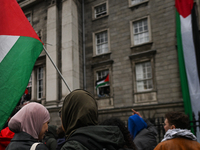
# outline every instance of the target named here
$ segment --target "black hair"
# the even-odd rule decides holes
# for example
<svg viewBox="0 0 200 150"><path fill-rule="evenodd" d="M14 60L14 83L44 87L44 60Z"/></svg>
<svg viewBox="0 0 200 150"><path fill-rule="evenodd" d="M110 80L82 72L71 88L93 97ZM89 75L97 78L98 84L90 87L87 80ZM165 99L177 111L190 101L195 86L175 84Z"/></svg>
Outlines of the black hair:
<svg viewBox="0 0 200 150"><path fill-rule="evenodd" d="M165 118L169 121L167 122L171 125L175 125L176 128L184 129L188 129L189 127L189 117L183 113L181 112L168 112L165 116Z"/></svg>
<svg viewBox="0 0 200 150"><path fill-rule="evenodd" d="M125 148L130 148L134 150L135 150L137 149L133 141L132 140L130 133L128 130L128 129L125 125L125 123L118 118L113 117L108 119L107 119L101 123L99 124L102 125L107 125L118 126L124 137L125 142L124 147Z"/></svg>

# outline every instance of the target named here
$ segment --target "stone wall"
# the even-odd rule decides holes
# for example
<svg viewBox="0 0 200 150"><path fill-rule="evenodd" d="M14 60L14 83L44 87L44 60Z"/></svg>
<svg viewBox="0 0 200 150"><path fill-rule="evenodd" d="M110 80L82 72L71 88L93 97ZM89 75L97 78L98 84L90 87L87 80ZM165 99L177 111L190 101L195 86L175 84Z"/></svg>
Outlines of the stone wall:
<svg viewBox="0 0 200 150"><path fill-rule="evenodd" d="M113 60L112 69L112 84L114 108L99 110L99 115L100 121L111 116L117 116L125 121L131 113L130 111L131 107L147 116L155 116L159 117L164 115L166 112L174 110L180 111L184 111L180 83L176 44L175 10L175 4L174 0L164 1L148 1L134 7L129 7L128 0L121 1L121 0L108 0L109 13L108 16L100 18L101 19L92 20L92 7L105 1L102 0L85 0L85 25L86 41L87 83L87 90L94 94L95 94L94 81L94 73L92 63L98 64L100 61L109 60ZM148 102L137 104L135 103L136 97L135 98L136 93L134 89L133 66L130 56L143 52L145 53L148 51L156 51L153 55L154 78L155 88L154 92L156 99L154 102ZM152 42L138 46L131 46L131 38L130 21L136 20L145 16L149 16L150 20ZM93 43L92 34L91 33L108 28L110 33L110 45L111 53L107 59L107 55L103 56L93 57ZM148 97L147 93L141 93ZM139 60L141 58L133 58ZM150 56L148 55L144 57Z"/></svg>

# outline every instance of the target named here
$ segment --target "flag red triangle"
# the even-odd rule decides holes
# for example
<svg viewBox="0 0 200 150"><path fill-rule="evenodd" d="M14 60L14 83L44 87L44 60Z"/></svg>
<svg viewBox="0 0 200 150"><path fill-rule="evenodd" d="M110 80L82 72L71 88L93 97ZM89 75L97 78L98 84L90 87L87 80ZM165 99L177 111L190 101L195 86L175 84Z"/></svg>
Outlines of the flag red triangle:
<svg viewBox="0 0 200 150"><path fill-rule="evenodd" d="M191 14L191 9L192 11L194 1L192 0L176 0L175 2L176 4L175 5L177 9L177 10L181 16L183 16L185 18L189 15Z"/></svg>
<svg viewBox="0 0 200 150"><path fill-rule="evenodd" d="M40 40L33 28L24 14L16 0L0 0L0 35L4 35L21 36L25 36L34 38Z"/></svg>
<svg viewBox="0 0 200 150"><path fill-rule="evenodd" d="M109 82L109 73L104 81L105 82Z"/></svg>

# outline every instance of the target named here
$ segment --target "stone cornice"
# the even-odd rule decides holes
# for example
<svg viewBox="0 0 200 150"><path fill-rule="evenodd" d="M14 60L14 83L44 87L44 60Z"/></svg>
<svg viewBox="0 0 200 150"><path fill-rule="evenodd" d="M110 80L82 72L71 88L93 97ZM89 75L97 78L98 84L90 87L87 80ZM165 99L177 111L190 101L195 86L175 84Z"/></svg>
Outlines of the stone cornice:
<svg viewBox="0 0 200 150"><path fill-rule="evenodd" d="M151 110L166 108L179 107L183 107L183 102L173 102L171 103L160 103L156 104L142 105L137 106L121 107L116 108L118 107L116 107L112 109L108 109L100 110L97 112L100 114L115 113L130 112L131 112L131 108L132 110L133 108L138 111L147 110Z"/></svg>
<svg viewBox="0 0 200 150"><path fill-rule="evenodd" d="M35 3L37 3L35 2L39 0L24 0L26 1L19 2L20 7L23 8L31 5Z"/></svg>

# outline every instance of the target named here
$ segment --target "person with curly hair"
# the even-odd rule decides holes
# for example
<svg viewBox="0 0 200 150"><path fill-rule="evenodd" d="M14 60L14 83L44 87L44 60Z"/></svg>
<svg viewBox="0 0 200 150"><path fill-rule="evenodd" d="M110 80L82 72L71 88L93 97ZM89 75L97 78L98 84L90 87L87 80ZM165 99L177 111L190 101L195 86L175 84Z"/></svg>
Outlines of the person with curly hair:
<svg viewBox="0 0 200 150"><path fill-rule="evenodd" d="M154 150L166 150L170 149L183 150L189 150L187 149L194 150L199 150L200 148L200 143L197 142L196 140L197 140L194 134L189 130L188 131L189 123L189 117L183 113L181 112L170 112L165 115L164 127L166 134L165 132L164 138L156 147Z"/></svg>
<svg viewBox="0 0 200 150"><path fill-rule="evenodd" d="M135 145L132 140L130 133L128 130L128 129L125 125L125 123L118 118L114 117L112 117L110 118L105 120L101 123L99 124L101 125L116 126L118 126L124 137L125 143L124 142L124 147L122 148L129 148L133 150L137 150L136 146Z"/></svg>

